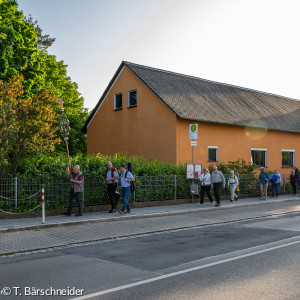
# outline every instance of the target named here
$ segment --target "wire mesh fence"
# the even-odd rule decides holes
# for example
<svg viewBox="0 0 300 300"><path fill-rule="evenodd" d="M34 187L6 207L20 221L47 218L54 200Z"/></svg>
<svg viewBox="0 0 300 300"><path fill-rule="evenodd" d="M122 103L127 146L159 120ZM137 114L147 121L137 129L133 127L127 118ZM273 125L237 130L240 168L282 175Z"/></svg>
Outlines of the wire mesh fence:
<svg viewBox="0 0 300 300"><path fill-rule="evenodd" d="M0 209L6 211L26 211L31 209L41 203L41 189L45 188L45 197L46 209L57 209L66 207L68 203L70 185L69 178L65 177L57 178L41 179L21 177L17 178L0 178ZM136 176L136 191L130 195L130 201L135 202L160 201L178 199L187 199L191 197L190 190L191 181L187 180L184 175L160 175L156 176ZM94 177L84 176L84 189L81 194L81 199L85 206L109 204L103 181L100 177ZM259 195L260 190L256 175L248 174L239 175L240 194ZM289 180L289 175L283 174L280 188L280 192L290 192L292 189ZM226 184L226 188L220 190L220 195L228 195L229 192ZM200 191L200 182L195 181ZM273 188L269 185L269 194ZM228 179L229 175L225 175L226 182ZM118 192L121 189L119 185Z"/></svg>

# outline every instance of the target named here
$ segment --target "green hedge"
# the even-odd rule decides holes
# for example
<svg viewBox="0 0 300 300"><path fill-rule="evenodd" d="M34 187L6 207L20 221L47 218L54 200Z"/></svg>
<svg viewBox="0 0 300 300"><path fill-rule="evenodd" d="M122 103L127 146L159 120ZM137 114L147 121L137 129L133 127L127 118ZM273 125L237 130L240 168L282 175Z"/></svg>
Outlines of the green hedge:
<svg viewBox="0 0 300 300"><path fill-rule="evenodd" d="M183 164L176 166L175 164L168 162L161 162L152 159L148 160L142 157L134 156L129 156L125 154L117 154L113 156L103 155L98 154L98 155L89 156L83 155L75 156L71 157L71 165L73 166L77 164L80 166L82 172L85 176L94 177L102 176L106 170L106 165L107 161L112 161L113 165L118 169L120 164L124 162L125 163L132 162L133 174L136 176L143 176L147 175L151 176L162 175L185 175L185 165ZM24 176L34 178L47 178L60 177L64 176L68 161L67 156L62 154L52 155L40 154L32 158L25 160L22 164L22 170L21 174L17 174L17 176Z"/></svg>

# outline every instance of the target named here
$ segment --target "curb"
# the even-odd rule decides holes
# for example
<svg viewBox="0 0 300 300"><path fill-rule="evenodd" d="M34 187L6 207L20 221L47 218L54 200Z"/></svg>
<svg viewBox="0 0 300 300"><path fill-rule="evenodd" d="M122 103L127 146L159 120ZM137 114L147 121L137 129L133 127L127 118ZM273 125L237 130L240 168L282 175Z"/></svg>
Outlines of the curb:
<svg viewBox="0 0 300 300"><path fill-rule="evenodd" d="M300 200L300 197L291 199L271 200L251 203L239 204L235 204L217 207L198 208L185 210L181 210L169 212L151 213L139 215L128 215L120 216L109 218L82 220L69 222L55 223L24 226L20 227L2 228L0 229L0 233L7 233L11 232L31 230L36 230L38 226L41 230L42 229L67 226L82 225L86 224L99 223L116 222L126 220L133 220L137 219L150 218L181 215L211 211L222 210L226 210L234 208L250 207L255 206L272 204L290 202L295 202Z"/></svg>

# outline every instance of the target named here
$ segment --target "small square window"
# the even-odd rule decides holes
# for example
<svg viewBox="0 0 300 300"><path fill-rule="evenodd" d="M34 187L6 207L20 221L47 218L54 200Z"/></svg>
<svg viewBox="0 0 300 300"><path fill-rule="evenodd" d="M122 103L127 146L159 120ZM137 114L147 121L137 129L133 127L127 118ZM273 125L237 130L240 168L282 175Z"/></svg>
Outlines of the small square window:
<svg viewBox="0 0 300 300"><path fill-rule="evenodd" d="M137 92L136 90L134 91L129 91L128 102L128 107L133 107L137 106Z"/></svg>
<svg viewBox="0 0 300 300"><path fill-rule="evenodd" d="M117 110L122 109L122 94L116 94L115 96L115 100L114 107L115 105L114 109Z"/></svg>
<svg viewBox="0 0 300 300"><path fill-rule="evenodd" d="M218 148L216 147L209 147L208 150L208 161L218 161Z"/></svg>
<svg viewBox="0 0 300 300"><path fill-rule="evenodd" d="M251 150L251 162L254 164L258 167L267 167L267 152L266 150L262 150L256 149L258 150Z"/></svg>
<svg viewBox="0 0 300 300"><path fill-rule="evenodd" d="M288 151L282 150L282 167L294 167L295 157L295 152L293 151Z"/></svg>

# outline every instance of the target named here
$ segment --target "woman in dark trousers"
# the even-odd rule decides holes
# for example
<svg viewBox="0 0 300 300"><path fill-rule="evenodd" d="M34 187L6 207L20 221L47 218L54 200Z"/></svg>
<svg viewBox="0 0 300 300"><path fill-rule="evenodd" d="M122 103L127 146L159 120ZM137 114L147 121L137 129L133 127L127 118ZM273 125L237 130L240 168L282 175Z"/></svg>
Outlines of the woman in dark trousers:
<svg viewBox="0 0 300 300"><path fill-rule="evenodd" d="M291 170L290 178L290 182L292 186L293 191L293 195L296 195L296 179L295 170Z"/></svg>
<svg viewBox="0 0 300 300"><path fill-rule="evenodd" d="M204 168L203 170L203 174L201 174L200 178L199 178L201 182L200 200L200 205L202 205L204 201L204 197L205 193L206 193L212 205L214 204L213 199L210 192L211 186L211 177L209 173L207 168Z"/></svg>

